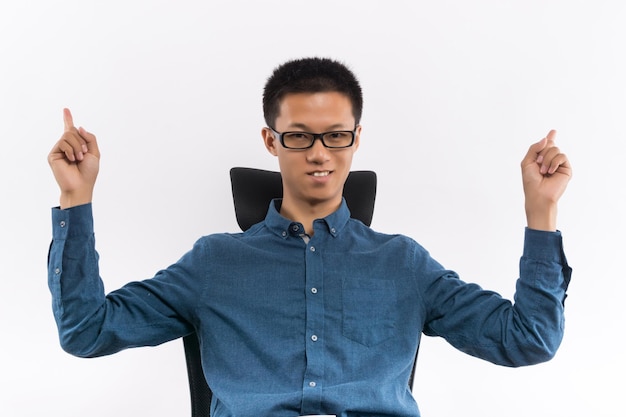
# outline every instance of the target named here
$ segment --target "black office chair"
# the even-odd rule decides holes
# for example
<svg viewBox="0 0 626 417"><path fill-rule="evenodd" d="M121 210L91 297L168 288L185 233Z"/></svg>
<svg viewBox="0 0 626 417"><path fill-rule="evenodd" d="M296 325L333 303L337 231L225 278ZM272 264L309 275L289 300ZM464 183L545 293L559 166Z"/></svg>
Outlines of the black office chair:
<svg viewBox="0 0 626 417"><path fill-rule="evenodd" d="M271 199L282 197L282 179L279 172L248 168L232 168L230 172L233 198L238 225L244 231L264 219ZM190 389L192 417L209 417L212 393L203 374L198 337L194 333L183 338ZM376 191L377 178L375 173L371 171L351 171L347 179L343 194L352 216L369 226L372 220ZM408 386L412 387L414 378L415 366L415 361Z"/></svg>

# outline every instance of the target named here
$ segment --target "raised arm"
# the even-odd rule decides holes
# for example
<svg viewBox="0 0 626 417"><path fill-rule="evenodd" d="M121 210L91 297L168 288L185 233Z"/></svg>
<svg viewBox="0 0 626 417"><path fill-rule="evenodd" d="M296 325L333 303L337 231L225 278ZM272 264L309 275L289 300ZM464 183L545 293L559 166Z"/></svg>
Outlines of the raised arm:
<svg viewBox="0 0 626 417"><path fill-rule="evenodd" d="M161 272L153 279L132 282L119 289L106 294L104 285L99 274L99 256L96 250L91 201L99 166L100 155L95 136L82 128L76 128L69 110L63 109L64 132L50 152L48 160L61 191L60 207L51 208L53 237L48 256L48 282L52 297L53 310L58 329L61 346L69 353L83 357L99 356L114 353L125 348L148 345L153 346L190 333L193 329L188 320L181 315L190 316L186 306L195 306L195 302L188 300L197 296L197 288L192 285L184 286L178 285L181 276L194 284L199 276L189 278L185 267L171 267L168 272ZM201 248L193 253L201 258L204 252ZM193 264L202 265L200 261L194 260Z"/></svg>
<svg viewBox="0 0 626 417"><path fill-rule="evenodd" d="M525 207L528 227L532 229L550 231L556 231L557 211L558 201L564 192L572 175L572 170L568 158L555 145L556 130L551 130L546 137L531 146L521 163L523 184L525 196Z"/></svg>
<svg viewBox="0 0 626 417"><path fill-rule="evenodd" d="M63 109L64 131L61 137L54 146L48 156L48 161L61 191L60 200L60 205L63 209L92 202L93 191L99 168L100 154L95 136L81 127L75 128L70 109Z"/></svg>

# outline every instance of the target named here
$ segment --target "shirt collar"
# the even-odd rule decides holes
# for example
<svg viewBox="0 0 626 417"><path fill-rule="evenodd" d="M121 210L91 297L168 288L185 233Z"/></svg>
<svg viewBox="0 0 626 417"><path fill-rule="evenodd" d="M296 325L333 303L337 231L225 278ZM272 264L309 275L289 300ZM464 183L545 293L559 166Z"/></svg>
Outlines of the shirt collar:
<svg viewBox="0 0 626 417"><path fill-rule="evenodd" d="M285 239L292 235L299 235L304 231L296 229L296 225L302 227L302 225L286 218L282 216L279 212L282 201L282 199L274 199L270 202L267 214L265 218L265 223L267 227L279 236ZM325 225L325 231L334 237L337 236L347 223L350 218L350 212L346 203L345 198L342 198L342 202L339 208L334 212L322 219L318 219L314 221L314 228L318 229L320 223Z"/></svg>

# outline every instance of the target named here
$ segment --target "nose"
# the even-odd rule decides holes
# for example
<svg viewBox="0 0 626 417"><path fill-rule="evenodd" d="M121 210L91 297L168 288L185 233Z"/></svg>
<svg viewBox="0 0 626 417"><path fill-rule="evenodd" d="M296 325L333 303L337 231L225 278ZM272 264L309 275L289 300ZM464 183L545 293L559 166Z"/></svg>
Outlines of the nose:
<svg viewBox="0 0 626 417"><path fill-rule="evenodd" d="M329 149L324 146L322 142L321 138L316 138L314 141L312 146L306 150L307 154L307 161L314 163L319 163L317 164L323 163L329 160L330 156Z"/></svg>

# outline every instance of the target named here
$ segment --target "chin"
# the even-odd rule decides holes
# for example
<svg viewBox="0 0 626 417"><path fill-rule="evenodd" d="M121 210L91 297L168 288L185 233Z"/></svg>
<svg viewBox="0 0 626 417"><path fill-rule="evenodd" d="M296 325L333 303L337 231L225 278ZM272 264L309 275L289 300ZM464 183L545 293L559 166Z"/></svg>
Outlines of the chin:
<svg viewBox="0 0 626 417"><path fill-rule="evenodd" d="M315 195L307 195L304 199L308 202L310 206L320 206L328 204L335 204L338 206L341 202L341 195L337 196L337 194L329 195L313 194Z"/></svg>

